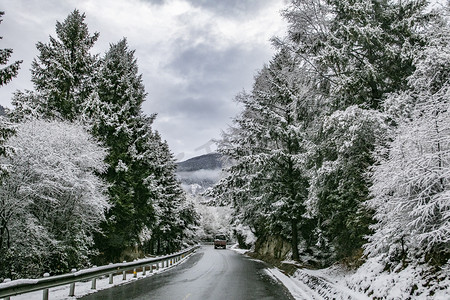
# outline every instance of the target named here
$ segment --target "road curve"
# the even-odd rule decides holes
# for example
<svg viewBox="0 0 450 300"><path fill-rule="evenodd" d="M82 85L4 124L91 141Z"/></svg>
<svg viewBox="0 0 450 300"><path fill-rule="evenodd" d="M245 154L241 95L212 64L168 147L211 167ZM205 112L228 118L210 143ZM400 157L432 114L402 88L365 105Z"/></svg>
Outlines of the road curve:
<svg viewBox="0 0 450 300"><path fill-rule="evenodd" d="M275 280L268 276L264 270L268 266L264 263L239 254L231 250L214 250L212 246L203 246L183 264L165 272L141 279L129 284L114 287L80 298L86 300L115 299L132 299L147 300L151 299L172 300L202 300L207 299L252 300L276 300L293 299L287 290Z"/></svg>

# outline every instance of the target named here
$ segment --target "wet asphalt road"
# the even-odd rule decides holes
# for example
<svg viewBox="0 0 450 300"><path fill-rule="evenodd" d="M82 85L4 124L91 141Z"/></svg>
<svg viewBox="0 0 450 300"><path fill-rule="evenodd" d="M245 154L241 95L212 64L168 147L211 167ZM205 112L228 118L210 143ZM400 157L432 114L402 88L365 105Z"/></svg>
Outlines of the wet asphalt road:
<svg viewBox="0 0 450 300"><path fill-rule="evenodd" d="M165 272L135 281L129 284L118 286L89 295L80 299L88 300L113 299L132 299L147 300L151 299L172 300L201 300L210 299L249 300L253 299L264 300L276 300L293 299L285 288L265 273L264 269L268 267L264 263L236 253L231 250L214 250L213 246L204 246L184 263Z"/></svg>

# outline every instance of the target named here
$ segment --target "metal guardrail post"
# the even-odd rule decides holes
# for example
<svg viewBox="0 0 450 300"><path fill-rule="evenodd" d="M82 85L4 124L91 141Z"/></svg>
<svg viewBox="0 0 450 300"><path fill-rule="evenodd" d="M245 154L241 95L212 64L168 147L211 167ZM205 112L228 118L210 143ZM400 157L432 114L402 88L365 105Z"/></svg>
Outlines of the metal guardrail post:
<svg viewBox="0 0 450 300"><path fill-rule="evenodd" d="M11 279L7 278L6 279L5 278L3 282L6 283L11 281ZM10 297L5 297L4 300L10 300Z"/></svg>
<svg viewBox="0 0 450 300"><path fill-rule="evenodd" d="M109 276L109 284L113 284L113 273L110 273ZM110 263L107 265L111 265L114 263Z"/></svg>
<svg viewBox="0 0 450 300"><path fill-rule="evenodd" d="M69 297L73 297L75 294L75 282L73 282L70 284ZM75 273L77 271L75 268L70 271L73 273Z"/></svg>
<svg viewBox="0 0 450 300"><path fill-rule="evenodd" d="M91 289L94 290L96 289L96 279L98 278L94 277L92 280ZM98 267L94 265L93 268L94 268Z"/></svg>
<svg viewBox="0 0 450 300"><path fill-rule="evenodd" d="M91 289L94 290L96 289L96 278L93 278L92 280Z"/></svg>
<svg viewBox="0 0 450 300"><path fill-rule="evenodd" d="M125 281L126 279L126 270L123 271L123 276L122 280ZM126 262L127 261L123 261L124 265Z"/></svg>
<svg viewBox="0 0 450 300"><path fill-rule="evenodd" d="M49 289L44 289L43 292L43 300L48 300L49 298ZM50 274L48 273L44 273L43 277L46 278L50 276Z"/></svg>

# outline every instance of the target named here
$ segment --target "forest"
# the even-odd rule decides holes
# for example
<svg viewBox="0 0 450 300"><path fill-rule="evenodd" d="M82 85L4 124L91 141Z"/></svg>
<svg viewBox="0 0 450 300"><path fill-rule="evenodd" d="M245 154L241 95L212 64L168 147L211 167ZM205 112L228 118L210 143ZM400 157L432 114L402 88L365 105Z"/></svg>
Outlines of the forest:
<svg viewBox="0 0 450 300"><path fill-rule="evenodd" d="M206 192L212 203L232 209L232 226L241 241L277 236L291 244L290 259L311 268L325 268L338 263L376 275L379 270L369 269L376 263L385 272L399 272L419 265L428 285L438 288L442 277L448 280L450 251L450 2L434 10L426 0L291 0L282 13L288 24L287 35L272 38L275 54L255 75L252 89L236 94L235 101L243 108L217 142L218 150L227 163L220 181ZM157 115L146 116L141 109L146 94L134 55L125 38L116 43L102 56L89 53L100 33L89 34L84 15L75 9L64 21L56 23L57 37L36 45L39 52L32 65L33 90L17 91L12 100L14 108L1 120L0 277L14 278L39 276L45 272L62 273L72 268L116 261L137 252L153 254L167 253L180 248L194 236L199 220L194 201L185 195L175 175L175 162L167 144L151 125ZM20 61L6 65L12 49L0 51L1 85L7 84L18 73Z"/></svg>
<svg viewBox="0 0 450 300"><path fill-rule="evenodd" d="M322 268L341 263L352 268L360 267L367 271L364 278L370 277L370 263L376 262L386 272L400 272L410 266L427 266L416 276L427 277L427 285L437 288L439 281L448 276L450 252L450 51L449 3L438 9L431 9L426 1L383 1L293 0L282 13L288 24L287 35L271 39L277 53L255 76L252 90L237 94L235 99L243 108L218 142L220 152L232 162L226 170L226 175L209 193L218 204L234 206L234 225L248 228L258 239L276 235L291 244L292 252L289 258L307 267Z"/></svg>
<svg viewBox="0 0 450 300"><path fill-rule="evenodd" d="M9 110L6 118L1 118L1 128L0 251L0 278L27 278L40 277L46 272L53 274L67 273L72 268L80 268L132 259L145 254L167 254L183 248L191 239L198 221L192 200L187 199L175 175L175 160L166 143L152 126L155 115L145 115L140 107L147 96L134 54L129 48L125 38L110 45L110 49L102 56L90 52L99 36L98 32L91 34L85 22L85 14L75 10L63 22L56 22L56 37L51 36L48 43L39 42L35 45L39 51L31 66L33 90L17 91L12 98L13 109ZM7 65L0 71L1 85L6 84L17 75L22 61L6 64L13 49L1 49L0 56L2 65Z"/></svg>

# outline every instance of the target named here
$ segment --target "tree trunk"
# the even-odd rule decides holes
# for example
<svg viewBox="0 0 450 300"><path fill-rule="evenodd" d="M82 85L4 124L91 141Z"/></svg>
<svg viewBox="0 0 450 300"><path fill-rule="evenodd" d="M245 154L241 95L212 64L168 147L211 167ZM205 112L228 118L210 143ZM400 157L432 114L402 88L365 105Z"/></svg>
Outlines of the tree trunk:
<svg viewBox="0 0 450 300"><path fill-rule="evenodd" d="M298 222L296 219L292 219L291 221L292 237L291 241L292 251L292 259L296 261L299 261L298 239Z"/></svg>
<svg viewBox="0 0 450 300"><path fill-rule="evenodd" d="M152 238L149 242L149 253L152 255L156 254L154 252L154 239Z"/></svg>

